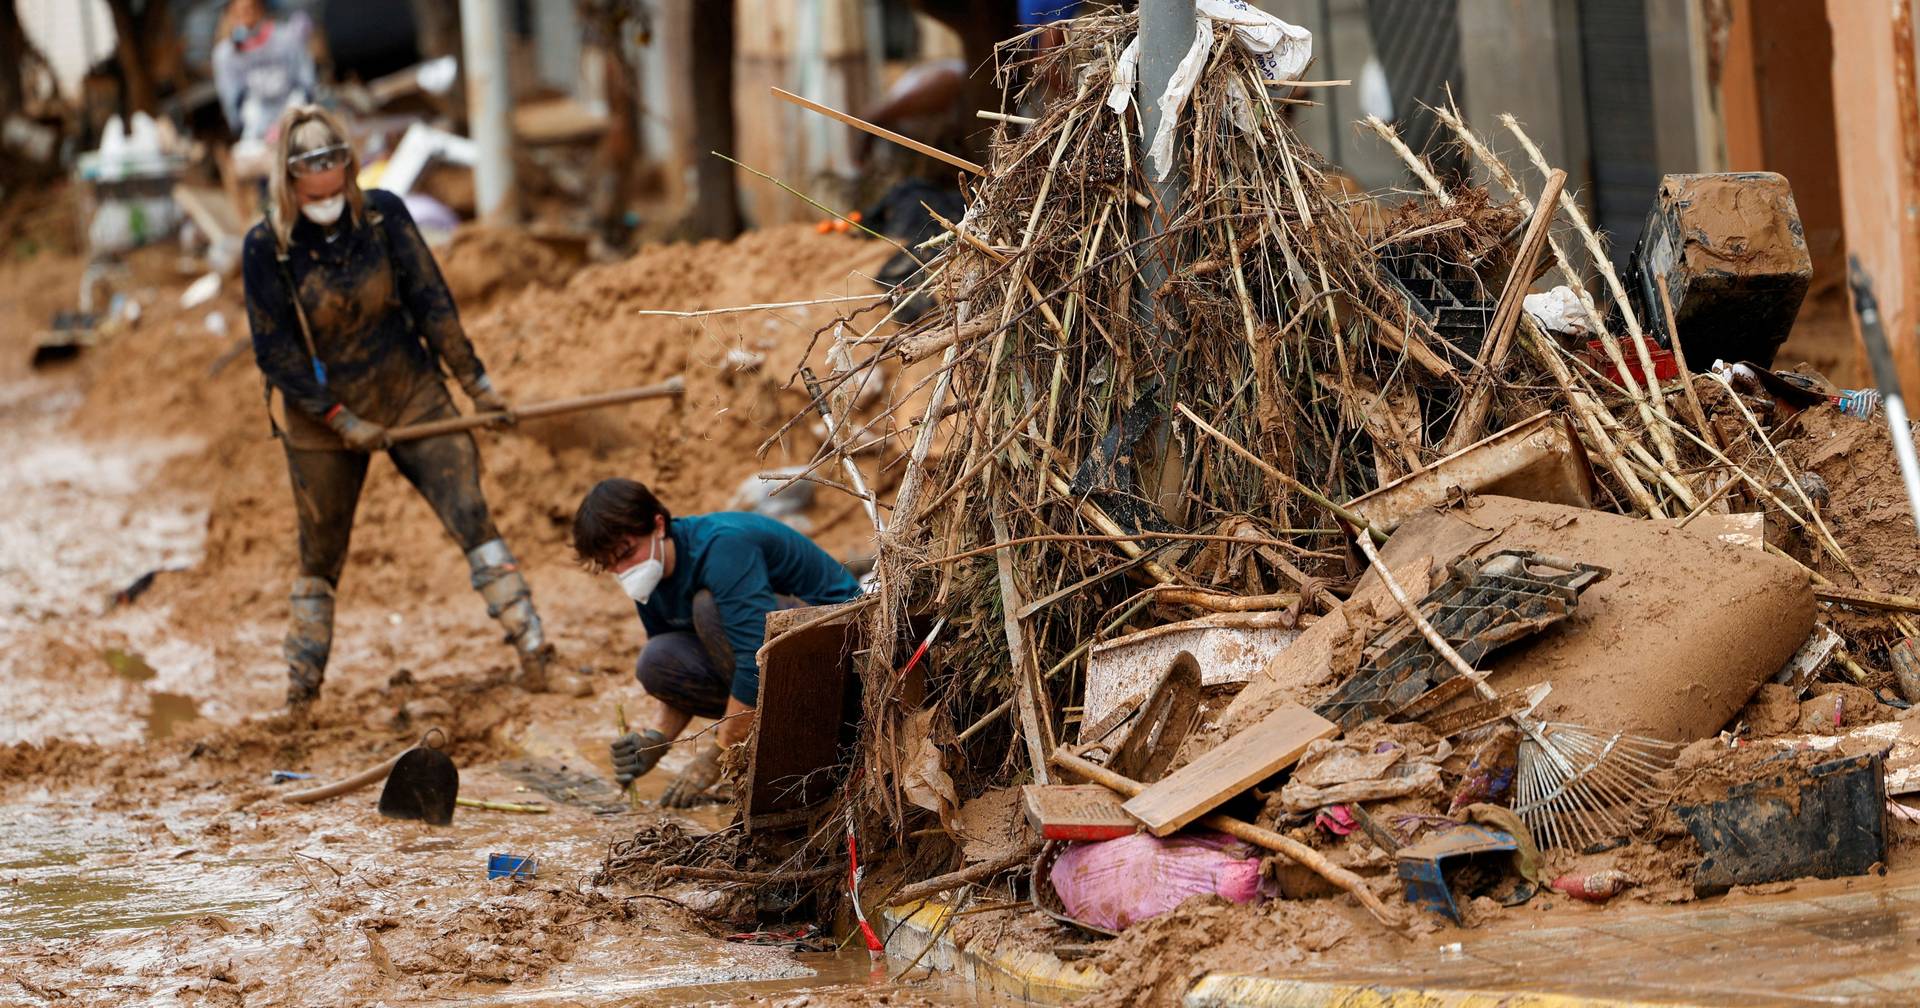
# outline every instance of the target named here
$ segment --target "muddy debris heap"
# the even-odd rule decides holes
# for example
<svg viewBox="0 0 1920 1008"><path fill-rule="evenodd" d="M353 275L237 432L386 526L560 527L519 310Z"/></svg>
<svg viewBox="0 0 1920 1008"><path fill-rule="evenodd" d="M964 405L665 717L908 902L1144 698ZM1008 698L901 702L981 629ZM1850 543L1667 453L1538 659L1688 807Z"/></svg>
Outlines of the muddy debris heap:
<svg viewBox="0 0 1920 1008"><path fill-rule="evenodd" d="M1165 132L1142 139L1133 15L1101 14L1072 21L1056 49L1002 48L1030 83L1006 100L1035 119L1006 118L962 217L915 251L934 310L900 330L837 325L827 373L806 375L816 409L830 415L877 369L910 368L929 390L891 511L876 514L878 588L854 603L769 618L758 734L739 772L740 822L725 842L646 835L618 847L606 875L671 879L700 866L752 884L758 912L825 916L931 899L1009 907L1041 948L1081 948L1204 897L1351 907L1401 935L1479 922L1549 892L1578 901L1697 899L1737 885L1885 870L1888 809L1920 785L1903 719L1919 695L1920 546L1893 460L1893 430L1816 374L1773 370L1773 355L1807 285L1808 260L1786 181L1776 175L1670 176L1630 269L1619 272L1548 159L1510 117L1502 126L1525 160L1506 161L1450 107L1431 111L1492 182L1450 188L1380 120L1370 121L1425 191L1389 209L1357 195L1287 125L1310 40L1279 22L1213 23L1201 69L1164 98ZM831 436L815 468L874 465ZM1755 247L1737 262L1712 257L1732 232Z"/></svg>

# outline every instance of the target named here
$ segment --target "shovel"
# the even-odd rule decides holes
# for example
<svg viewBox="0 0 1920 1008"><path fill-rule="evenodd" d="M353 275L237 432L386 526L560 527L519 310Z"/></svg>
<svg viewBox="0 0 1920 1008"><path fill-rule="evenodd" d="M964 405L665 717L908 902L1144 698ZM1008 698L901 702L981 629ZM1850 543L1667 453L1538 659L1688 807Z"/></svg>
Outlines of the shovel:
<svg viewBox="0 0 1920 1008"><path fill-rule="evenodd" d="M451 824L459 789L459 774L451 758L438 747L445 742L445 735L436 728L424 735L419 745L404 752L397 759L387 777L378 805L378 813L389 818L419 820L438 827Z"/></svg>

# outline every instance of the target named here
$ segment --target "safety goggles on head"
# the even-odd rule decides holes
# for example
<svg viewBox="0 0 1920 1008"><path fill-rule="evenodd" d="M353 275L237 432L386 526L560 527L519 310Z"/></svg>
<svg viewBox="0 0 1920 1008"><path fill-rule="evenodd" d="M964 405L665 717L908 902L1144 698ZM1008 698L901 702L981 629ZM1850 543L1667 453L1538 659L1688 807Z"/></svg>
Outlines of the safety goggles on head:
<svg viewBox="0 0 1920 1008"><path fill-rule="evenodd" d="M334 144L289 157L287 166L290 176L303 177L338 168L347 164L350 156L350 150L346 144Z"/></svg>

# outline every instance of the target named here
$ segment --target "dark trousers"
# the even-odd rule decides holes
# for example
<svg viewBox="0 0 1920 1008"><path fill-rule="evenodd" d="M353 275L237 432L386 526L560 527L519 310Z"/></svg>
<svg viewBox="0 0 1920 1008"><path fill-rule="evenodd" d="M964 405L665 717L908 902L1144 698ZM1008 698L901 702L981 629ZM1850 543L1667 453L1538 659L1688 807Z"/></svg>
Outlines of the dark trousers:
<svg viewBox="0 0 1920 1008"><path fill-rule="evenodd" d="M346 561L355 511L371 456L364 452L288 448L286 452L298 517L301 574L321 578L337 586ZM479 484L479 456L471 434L462 432L400 443L387 450L396 467L428 502L447 530L465 552L499 537Z"/></svg>
<svg viewBox="0 0 1920 1008"><path fill-rule="evenodd" d="M677 709L700 717L715 718L723 717L730 694L735 662L734 653L710 591L702 590L695 594L692 605L693 630L667 632L648 639L636 663L636 677L648 694ZM800 599L778 595L779 609L794 608L805 604Z"/></svg>

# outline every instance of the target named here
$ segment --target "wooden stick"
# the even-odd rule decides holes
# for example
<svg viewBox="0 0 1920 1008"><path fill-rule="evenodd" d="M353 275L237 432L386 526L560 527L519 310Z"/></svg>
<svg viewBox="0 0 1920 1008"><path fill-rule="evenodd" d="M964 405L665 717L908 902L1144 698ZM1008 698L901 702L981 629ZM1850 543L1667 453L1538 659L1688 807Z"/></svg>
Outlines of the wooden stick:
<svg viewBox="0 0 1920 1008"><path fill-rule="evenodd" d="M492 811L532 814L545 814L550 811L548 807L543 805L493 801L465 798L456 798L456 804L460 806Z"/></svg>
<svg viewBox="0 0 1920 1008"><path fill-rule="evenodd" d="M1309 88L1347 86L1352 84L1351 79L1329 80L1287 80L1263 79L1263 83L1269 86L1277 86Z"/></svg>
<svg viewBox="0 0 1920 1008"><path fill-rule="evenodd" d="M1834 586L1815 585L1813 589L1815 596L1820 600L1864 608L1906 613L1920 614L1920 599L1915 597Z"/></svg>
<svg viewBox="0 0 1920 1008"><path fill-rule="evenodd" d="M1351 894L1380 922L1396 930L1402 929L1406 923L1374 895L1357 875L1334 864L1317 851L1289 837L1219 813L1211 813L1196 820L1199 825L1219 831L1280 854L1308 868L1337 887ZM1145 786L1063 749L1056 749L1051 758L1055 765L1129 798L1145 790Z"/></svg>
<svg viewBox="0 0 1920 1008"><path fill-rule="evenodd" d="M1050 784L1046 755L1053 747L1050 718L1034 657L1028 648L1024 627L1017 614L1023 607L1021 595L1014 581L1010 550L1001 550L996 553L999 586L1003 608L1004 629L1017 686L1016 694L1023 738L1027 748L1035 783ZM990 514L991 524L996 540L1003 542L1009 538L1000 498L995 495Z"/></svg>
<svg viewBox="0 0 1920 1008"><path fill-rule="evenodd" d="M1658 275L1655 279L1666 331L1672 344L1671 351L1678 366L1686 397L1694 422L1700 427L1703 434L1716 445L1720 447L1718 433L1709 423L1693 384L1693 376L1685 358L1670 300L1668 284L1664 275Z"/></svg>
<svg viewBox="0 0 1920 1008"><path fill-rule="evenodd" d="M1364 529L1379 542L1385 542L1387 537L1385 533L1371 526L1365 517L1311 489L1293 477L1279 470L1203 420L1183 403L1176 403L1175 408L1200 429L1274 478L1279 480L1355 528Z"/></svg>
<svg viewBox="0 0 1920 1008"><path fill-rule="evenodd" d="M990 121L994 121L1018 125L1030 126L1035 124L1038 120L1031 117L1007 114L985 110L977 110L975 114L977 118Z"/></svg>
<svg viewBox="0 0 1920 1008"><path fill-rule="evenodd" d="M1020 851L902 887L887 902L896 906L922 900L962 885L983 880L992 876L1027 864L1037 853L1031 848Z"/></svg>
<svg viewBox="0 0 1920 1008"><path fill-rule="evenodd" d="M1561 203L1561 209L1583 239L1595 268L1606 281L1627 328L1642 370L1648 401L1655 412L1664 420L1668 415L1644 334L1627 298L1625 290L1597 237L1577 203L1569 201ZM1501 114L1501 122L1519 141L1537 170L1544 173L1550 170L1548 163L1532 140L1521 128L1516 118L1510 114ZM1665 465L1670 468L1678 468L1676 449L1669 432L1649 419L1650 433ZM1622 378L1631 390L1640 386L1622 360L1615 360L1615 365L1622 370ZM1612 357L1617 351L1610 335L1602 331L1603 341Z"/></svg>
<svg viewBox="0 0 1920 1008"><path fill-rule="evenodd" d="M1116 543L1160 540L1214 542L1259 546L1285 546L1292 545L1283 541L1259 537L1213 534L1152 532L1136 534L1102 535L1053 533L1025 536L924 561L917 565L923 567L935 566L994 552L1013 546L1041 542L1103 542ZM1282 531L1292 534L1345 535L1341 532L1329 529L1289 529Z"/></svg>
<svg viewBox="0 0 1920 1008"><path fill-rule="evenodd" d="M848 114L810 100L774 86L771 91L776 96L870 134L892 142L965 171L984 176L988 173L984 167L893 131L875 125Z"/></svg>
<svg viewBox="0 0 1920 1008"><path fill-rule="evenodd" d="M1161 589L1155 593L1156 601L1173 605L1184 605L1207 609L1216 612L1262 612L1285 609L1297 603L1298 594L1272 594L1252 596L1240 596L1224 593L1159 585Z"/></svg>
<svg viewBox="0 0 1920 1008"><path fill-rule="evenodd" d="M1389 125L1374 115L1368 115L1363 122L1388 144L1442 206L1452 206L1454 198L1447 192L1425 163L1408 148Z"/></svg>
<svg viewBox="0 0 1920 1008"><path fill-rule="evenodd" d="M637 811L641 808L642 798L634 787L635 781L630 780L622 788L630 808ZM624 712L624 705L616 701L616 725L620 736L623 737L629 733L629 724Z"/></svg>
<svg viewBox="0 0 1920 1008"><path fill-rule="evenodd" d="M471 414L388 429L389 441L396 443L461 431L508 421L528 420L628 403L653 398L678 397L684 393L685 383L683 377L675 376L662 383L534 404L517 408L510 414L499 411Z"/></svg>
<svg viewBox="0 0 1920 1008"><path fill-rule="evenodd" d="M1555 169L1549 176L1538 203L1522 239L1484 339L1483 351L1473 376L1473 388L1447 436L1438 449L1441 455L1449 455L1477 441L1492 403L1498 374L1505 365L1535 268L1544 250L1558 200L1567 178L1565 170Z"/></svg>
<svg viewBox="0 0 1920 1008"><path fill-rule="evenodd" d="M872 301L886 297L888 292L883 291L872 294L838 296L807 300L744 305L693 311L650 309L636 310L634 314L645 316L656 316L686 318L693 318L767 310L795 308L855 301Z"/></svg>
<svg viewBox="0 0 1920 1008"><path fill-rule="evenodd" d="M843 867L836 866L789 872L758 872L685 865L661 865L644 869L648 874L669 878L685 878L703 881L761 884L803 880L837 875L844 871Z"/></svg>

